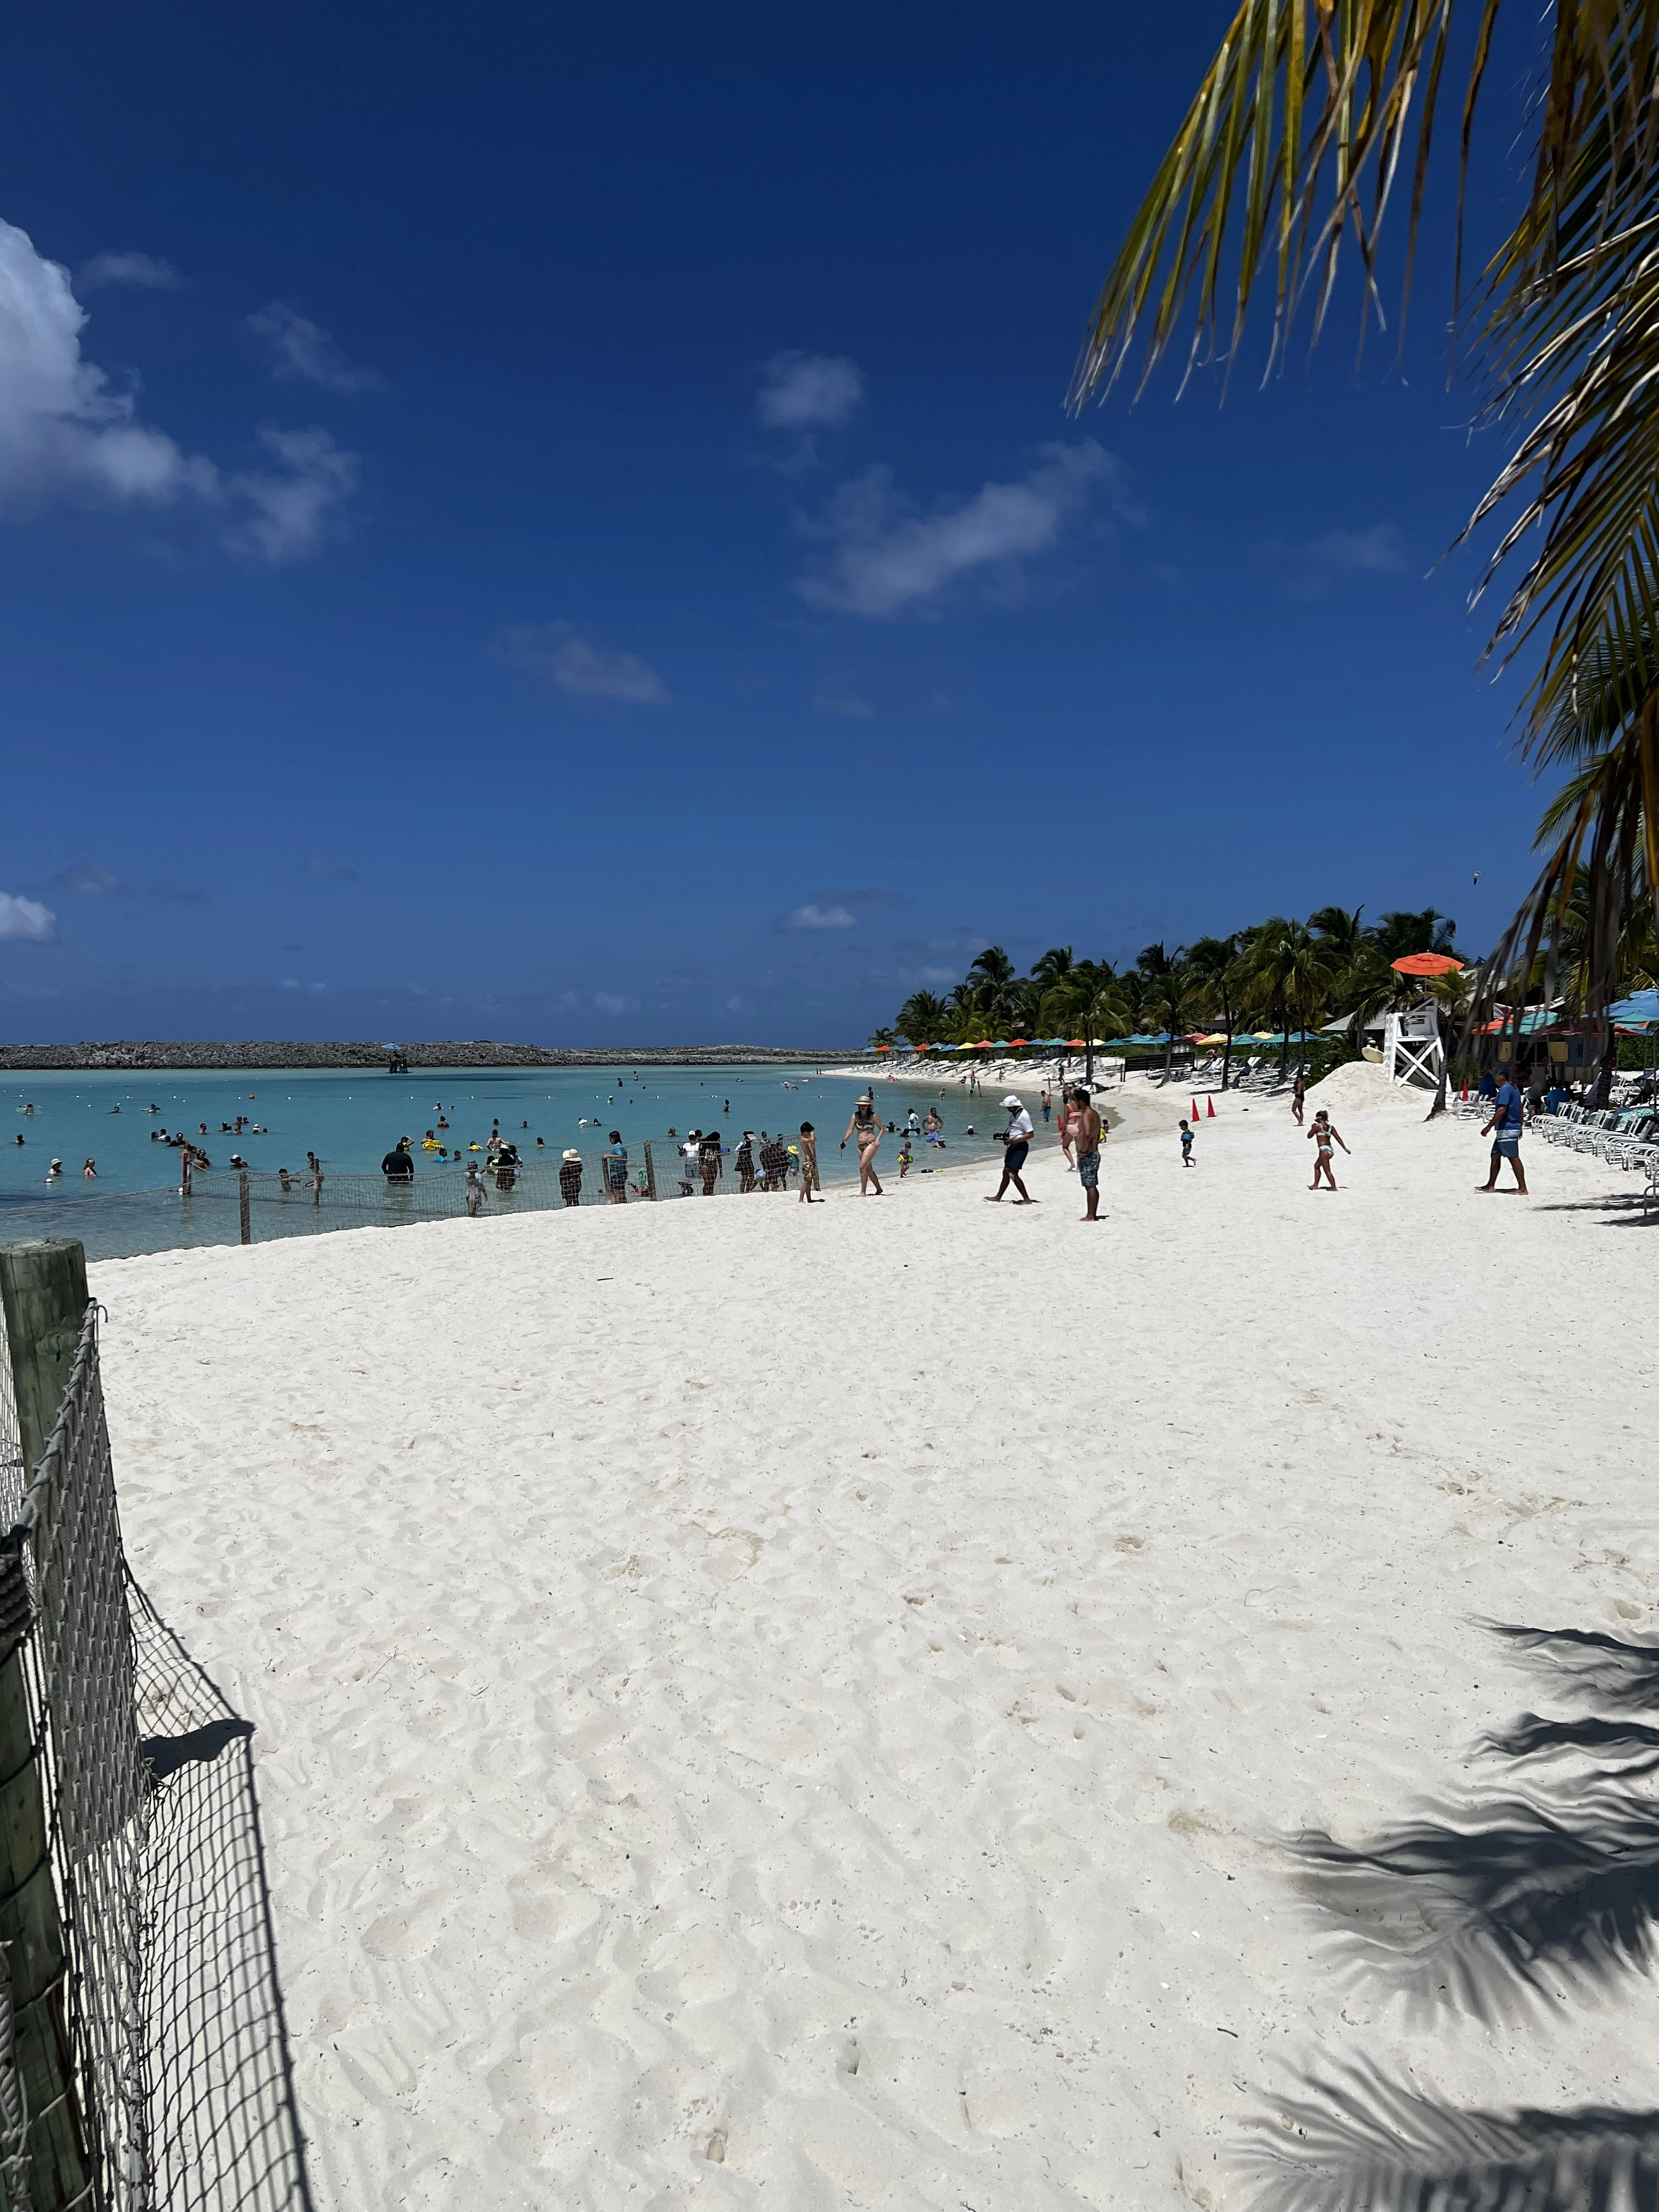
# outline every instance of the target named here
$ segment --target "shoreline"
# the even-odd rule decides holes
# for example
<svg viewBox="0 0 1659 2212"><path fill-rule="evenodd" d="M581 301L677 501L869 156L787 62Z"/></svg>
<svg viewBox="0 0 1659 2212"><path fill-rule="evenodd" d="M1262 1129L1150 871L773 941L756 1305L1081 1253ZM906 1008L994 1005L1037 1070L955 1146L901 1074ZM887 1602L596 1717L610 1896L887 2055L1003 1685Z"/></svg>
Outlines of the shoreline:
<svg viewBox="0 0 1659 2212"><path fill-rule="evenodd" d="M242 1041L229 1042L147 1041L84 1042L73 1044L0 1045L0 1072L180 1072L384 1071L393 1051L413 1070L586 1066L809 1066L840 1073L840 1063L854 1056L848 1048L800 1049L732 1044L638 1048L547 1048L471 1040L389 1045L356 1042Z"/></svg>

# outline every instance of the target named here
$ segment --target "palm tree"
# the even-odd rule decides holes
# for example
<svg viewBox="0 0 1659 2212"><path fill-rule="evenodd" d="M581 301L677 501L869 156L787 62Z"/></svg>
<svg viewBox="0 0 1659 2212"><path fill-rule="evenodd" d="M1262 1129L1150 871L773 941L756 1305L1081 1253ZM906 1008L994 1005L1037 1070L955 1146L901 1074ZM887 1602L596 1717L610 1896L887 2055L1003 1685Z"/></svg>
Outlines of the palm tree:
<svg viewBox="0 0 1659 2212"><path fill-rule="evenodd" d="M950 1009L945 1001L932 992L923 990L913 994L900 1008L897 1017L898 1030L915 1045L924 1045L939 1042L948 1027Z"/></svg>
<svg viewBox="0 0 1659 2212"><path fill-rule="evenodd" d="M1281 1014L1280 1076L1287 1072L1291 1015L1299 1033L1304 1033L1310 1021L1323 1010L1334 969L1334 955L1325 942L1304 924L1277 917L1256 932L1250 963L1261 989ZM1305 1065L1305 1042L1298 1042L1298 1066Z"/></svg>
<svg viewBox="0 0 1659 2212"><path fill-rule="evenodd" d="M1531 133L1530 183L1514 224L1479 282L1479 343L1490 422L1519 425L1519 441L1464 531L1505 517L1481 590L1525 547L1491 641L1506 660L1525 651L1532 671L1517 707L1519 749L1543 768L1562 760L1561 735L1596 700L1600 769L1508 933L1534 953L1583 863L1589 869L1595 940L1586 984L1602 1011L1621 911L1644 899L1659 916L1659 471L1653 467L1653 387L1659 364L1659 34L1654 0L1556 0L1548 64L1522 126ZM1349 239L1361 269L1362 319L1382 311L1377 243L1396 184L1410 175L1402 280L1402 325L1456 0L1243 0L1111 265L1086 333L1071 387L1073 406L1106 393L1144 341L1141 385L1191 316L1188 362L1237 355L1252 295L1264 283L1274 295L1269 362L1284 359L1295 318L1305 302L1317 337ZM1470 135L1504 0L1482 0L1462 102L1453 308L1462 308L1462 215Z"/></svg>
<svg viewBox="0 0 1659 2212"><path fill-rule="evenodd" d="M1199 989L1206 994L1205 1002L1210 1015L1218 1011L1226 1036L1221 1087L1224 1092L1229 1086L1231 1060L1237 1000L1242 979L1238 968L1238 939L1236 934L1224 938L1207 936L1198 938L1188 949L1188 959Z"/></svg>
<svg viewBox="0 0 1659 2212"><path fill-rule="evenodd" d="M1083 1006L1082 1012L1085 1044L1085 1080L1092 1085L1094 1050L1097 1040L1132 1031L1136 1019L1120 981L1113 976L1109 966L1104 969L1105 980L1097 983Z"/></svg>
<svg viewBox="0 0 1659 2212"><path fill-rule="evenodd" d="M1172 1071L1173 1048L1177 1029L1191 1006L1194 979L1184 957L1184 948L1177 946L1172 954L1161 941L1141 949L1136 965L1142 986L1140 1012L1155 1017L1166 1034L1165 1057L1163 1081L1168 1083Z"/></svg>
<svg viewBox="0 0 1659 2212"><path fill-rule="evenodd" d="M994 945L981 951L969 965L966 981L974 995L975 1009L998 1024L1010 1021L1018 1012L1018 972L1014 962L1002 947Z"/></svg>

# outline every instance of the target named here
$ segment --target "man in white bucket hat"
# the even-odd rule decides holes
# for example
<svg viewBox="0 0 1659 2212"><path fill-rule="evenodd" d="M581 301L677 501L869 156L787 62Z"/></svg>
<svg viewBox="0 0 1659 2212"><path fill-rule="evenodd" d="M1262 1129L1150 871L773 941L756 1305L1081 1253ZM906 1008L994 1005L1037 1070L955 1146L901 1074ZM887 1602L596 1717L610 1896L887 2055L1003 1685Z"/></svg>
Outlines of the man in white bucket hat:
<svg viewBox="0 0 1659 2212"><path fill-rule="evenodd" d="M1002 1103L1010 1117L1001 1139L1005 1146L1004 1166L999 1188L994 1197L988 1194L987 1202L1000 1202L1011 1181L1019 1194L1018 1203L1028 1204L1035 1202L1025 1189L1020 1174L1028 1155L1033 1125L1018 1097L1010 1094Z"/></svg>

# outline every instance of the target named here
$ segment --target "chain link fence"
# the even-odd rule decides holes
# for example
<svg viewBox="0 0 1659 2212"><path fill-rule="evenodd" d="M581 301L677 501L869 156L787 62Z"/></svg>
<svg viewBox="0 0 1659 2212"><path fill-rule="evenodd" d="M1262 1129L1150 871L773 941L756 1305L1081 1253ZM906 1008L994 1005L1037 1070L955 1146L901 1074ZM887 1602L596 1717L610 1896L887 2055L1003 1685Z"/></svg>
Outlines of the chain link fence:
<svg viewBox="0 0 1659 2212"><path fill-rule="evenodd" d="M8 1345L0 1349L0 1667L21 1665L24 1742L3 1744L5 1887L0 1893L0 2185L8 2212L310 2212L302 2142L295 2110L252 1780L250 1732L163 1625L127 1574L98 1365L98 1307L88 1305L54 1429L35 1470L23 1468Z"/></svg>

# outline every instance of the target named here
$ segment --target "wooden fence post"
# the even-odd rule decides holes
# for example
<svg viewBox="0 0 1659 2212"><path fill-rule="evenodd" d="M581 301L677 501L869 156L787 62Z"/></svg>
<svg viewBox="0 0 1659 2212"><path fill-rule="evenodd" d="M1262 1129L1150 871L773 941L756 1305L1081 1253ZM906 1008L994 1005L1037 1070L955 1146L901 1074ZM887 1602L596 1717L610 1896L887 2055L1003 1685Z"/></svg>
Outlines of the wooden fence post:
<svg viewBox="0 0 1659 2212"><path fill-rule="evenodd" d="M91 2185L64 2016L64 1993L67 1961L49 1854L39 1747L31 1723L21 1656L30 1619L21 1535L0 1539L0 1939L11 1973L17 2070L27 2103L29 2199L37 2209L80 2203ZM76 1239L42 1237L0 1245L0 1290L15 1394L25 1483L33 1475L52 1433L83 1327L88 1298L83 1246Z"/></svg>
<svg viewBox="0 0 1659 2212"><path fill-rule="evenodd" d="M240 1241L242 1245L249 1245L252 1241L249 1175L244 1170L239 1176Z"/></svg>

